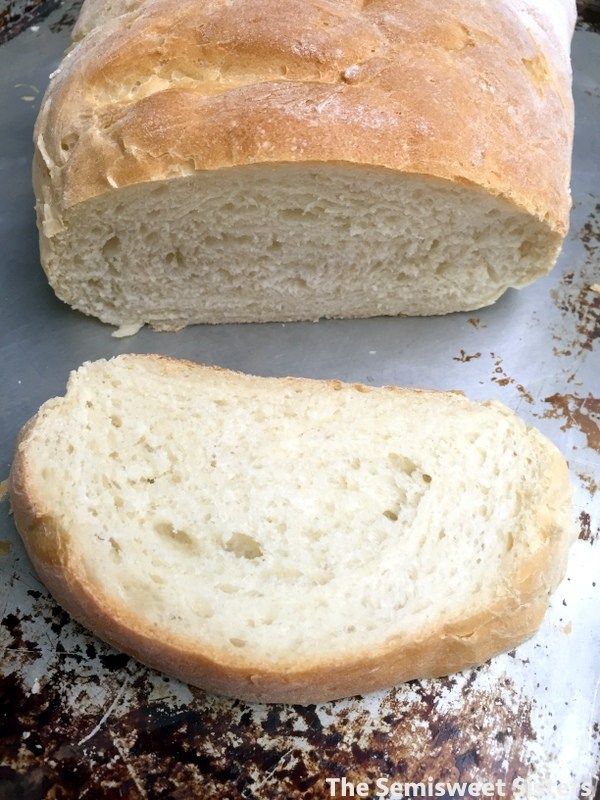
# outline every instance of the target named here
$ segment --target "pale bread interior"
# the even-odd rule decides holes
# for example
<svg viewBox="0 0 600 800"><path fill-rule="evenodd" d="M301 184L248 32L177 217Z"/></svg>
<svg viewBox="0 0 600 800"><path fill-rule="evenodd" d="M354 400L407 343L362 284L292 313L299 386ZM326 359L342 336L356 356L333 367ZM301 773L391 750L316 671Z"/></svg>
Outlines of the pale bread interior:
<svg viewBox="0 0 600 800"><path fill-rule="evenodd" d="M418 641L495 604L497 614L518 570L545 544L539 518L548 497L556 456L553 446L497 402L475 404L456 394L378 389L295 379L263 379L154 357L126 356L85 365L71 376L66 397L47 402L24 440L28 493L39 514L56 522L68 538L69 566L82 576L99 602L118 619L133 619L136 630L153 630L162 641L181 638L198 650L223 652L231 663L269 664L291 669L299 664L353 658L394 641Z"/></svg>
<svg viewBox="0 0 600 800"><path fill-rule="evenodd" d="M58 221L53 202L39 202L43 259L48 276L59 297L78 309L115 325L150 324L159 329L176 329L192 323L312 320L322 317L367 317L381 315L428 315L475 309L492 303L509 287L521 287L551 269L562 238L541 221L476 188L386 170L348 165L253 165L199 173L115 190L66 210Z"/></svg>

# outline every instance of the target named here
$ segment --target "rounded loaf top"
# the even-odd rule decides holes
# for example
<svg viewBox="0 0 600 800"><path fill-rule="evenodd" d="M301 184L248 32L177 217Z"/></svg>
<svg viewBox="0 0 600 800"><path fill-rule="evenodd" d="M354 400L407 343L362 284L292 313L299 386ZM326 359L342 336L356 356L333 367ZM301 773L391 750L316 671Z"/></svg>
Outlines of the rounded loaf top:
<svg viewBox="0 0 600 800"><path fill-rule="evenodd" d="M572 0L488 0L447 0L442 14L434 0L231 0L120 0L87 0L74 33L75 44L52 79L36 127L35 141L48 174L46 202L54 203L57 212L117 187L220 168L267 162L346 162L438 177L459 184L472 184L503 197L565 234L570 204L569 183L573 119L568 48L574 20Z"/></svg>

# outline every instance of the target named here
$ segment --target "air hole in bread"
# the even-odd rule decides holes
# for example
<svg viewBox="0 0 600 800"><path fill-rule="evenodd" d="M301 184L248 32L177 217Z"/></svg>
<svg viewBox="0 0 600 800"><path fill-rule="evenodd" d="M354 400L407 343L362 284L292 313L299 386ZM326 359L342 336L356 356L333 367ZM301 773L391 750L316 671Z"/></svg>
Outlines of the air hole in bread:
<svg viewBox="0 0 600 800"><path fill-rule="evenodd" d="M175 248L175 250L171 252L167 253L165 258L168 265L172 265L174 263L179 266L184 266L185 262L185 259L179 248Z"/></svg>
<svg viewBox="0 0 600 800"><path fill-rule="evenodd" d="M262 549L259 543L254 538L243 533L235 532L224 545L225 550L232 553L239 558L245 558L251 560L259 557L263 555Z"/></svg>
<svg viewBox="0 0 600 800"><path fill-rule="evenodd" d="M202 597L197 597L194 601L192 605L192 610L201 618L205 619L209 619L213 617L215 612L211 604Z"/></svg>
<svg viewBox="0 0 600 800"><path fill-rule="evenodd" d="M306 280L302 278L296 277L291 280L291 285L296 287L300 289L304 289L307 288L308 284Z"/></svg>
<svg viewBox="0 0 600 800"><path fill-rule="evenodd" d="M246 641L240 638L235 637L231 637L229 640L230 642L233 646L238 648L242 648L246 646Z"/></svg>
<svg viewBox="0 0 600 800"><path fill-rule="evenodd" d="M415 471L416 465L412 460L398 453L391 452L388 457L393 468L409 476Z"/></svg>
<svg viewBox="0 0 600 800"><path fill-rule="evenodd" d="M102 249L102 253L105 259L109 260L113 259L117 257L119 253L121 243L118 236L113 236L104 243Z"/></svg>
<svg viewBox="0 0 600 800"><path fill-rule="evenodd" d="M238 592L238 587L232 584L226 583L218 584L216 588L221 591L227 594L234 594Z"/></svg>
<svg viewBox="0 0 600 800"><path fill-rule="evenodd" d="M318 586L322 586L326 585L331 582L333 578L333 574L329 572L325 572L314 579L313 584Z"/></svg>
<svg viewBox="0 0 600 800"><path fill-rule="evenodd" d="M75 133L70 133L62 138L60 144L62 152L69 152L79 139L79 135Z"/></svg>
<svg viewBox="0 0 600 800"><path fill-rule="evenodd" d="M154 524L154 530L158 535L178 544L186 548L194 548L196 543L194 539L187 531L175 528L171 522L165 521L159 521Z"/></svg>
<svg viewBox="0 0 600 800"><path fill-rule="evenodd" d="M519 253L521 257L525 257L529 255L535 246L533 242L526 240L519 246Z"/></svg>
<svg viewBox="0 0 600 800"><path fill-rule="evenodd" d="M295 580L300 578L302 574L300 570L294 567L283 564L279 564L273 569L273 574L279 578L285 581L291 582Z"/></svg>

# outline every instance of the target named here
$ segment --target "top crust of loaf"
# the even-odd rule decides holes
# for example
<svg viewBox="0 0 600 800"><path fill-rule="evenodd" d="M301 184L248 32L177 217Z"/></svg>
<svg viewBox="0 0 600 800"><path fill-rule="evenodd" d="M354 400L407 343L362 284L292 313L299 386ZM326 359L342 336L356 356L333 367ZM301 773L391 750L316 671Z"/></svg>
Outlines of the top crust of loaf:
<svg viewBox="0 0 600 800"><path fill-rule="evenodd" d="M118 187L251 163L322 162L377 166L480 187L544 221L558 234L566 233L570 203L569 184L573 120L568 47L575 17L573 0L488 0L447 0L442 14L436 0L235 0L86 0L74 36L76 42L51 80L35 129L38 206L42 224L50 235L62 228L62 210Z"/></svg>
<svg viewBox="0 0 600 800"><path fill-rule="evenodd" d="M522 642L538 628L547 606L548 596L562 578L574 529L571 517L571 495L567 466L555 447L533 430L544 477L534 510L537 547L504 578L494 601L474 608L464 619L449 619L420 637L394 637L369 651L364 648L350 657L324 659L319 653L284 667L275 663L247 662L204 642L200 649L197 642L171 630L154 628L143 617L90 581L68 531L48 506L47 499L36 491L35 467L31 460L29 442L48 415L56 413L67 400L61 397L47 402L21 433L10 477L11 500L16 524L38 573L58 601L77 619L107 641L155 667L209 690L254 701L306 703L332 699L380 688L410 678L442 675L479 663ZM123 356L115 359L177 379L210 377L211 368L157 356ZM389 387L382 389L331 382L285 379L288 385L301 387L311 384L316 392L395 392L415 399L428 393ZM223 371L233 391L240 381L262 380ZM464 406L467 400L447 392L445 402ZM495 403L498 412L509 417L513 414ZM68 425L68 411L63 422Z"/></svg>

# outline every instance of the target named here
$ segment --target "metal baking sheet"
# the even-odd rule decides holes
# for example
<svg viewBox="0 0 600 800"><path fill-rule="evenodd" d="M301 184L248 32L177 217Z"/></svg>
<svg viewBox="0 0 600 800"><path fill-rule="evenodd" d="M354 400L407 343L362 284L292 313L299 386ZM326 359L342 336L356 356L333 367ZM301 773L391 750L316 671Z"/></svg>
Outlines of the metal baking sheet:
<svg viewBox="0 0 600 800"><path fill-rule="evenodd" d="M522 291L509 291L494 307L478 312L431 319L382 319L289 324L196 326L172 335L143 330L133 338L113 339L111 328L70 310L52 295L39 265L30 181L31 131L49 73L57 66L78 6L66 1L44 18L37 18L0 48L0 276L0 479L8 474L16 432L47 398L63 393L69 371L87 360L128 352L157 352L261 374L338 378L369 383L463 389L472 399L497 398L548 435L569 459L581 534L573 549L567 578L556 593L542 629L530 642L480 668L441 680L417 681L385 692L311 707L253 706L213 697L147 669L95 639L66 615L37 581L16 534L6 501L0 508L0 800L11 798L229 798L329 798L328 777L368 782L373 797L378 777L405 781L507 781L506 796L583 798L598 770L599 600L600 367L597 343L600 306L600 43L593 16L574 35L574 60L577 115L571 231L558 265L551 275ZM510 788L515 778L529 780L527 792Z"/></svg>

